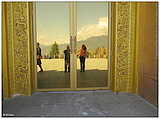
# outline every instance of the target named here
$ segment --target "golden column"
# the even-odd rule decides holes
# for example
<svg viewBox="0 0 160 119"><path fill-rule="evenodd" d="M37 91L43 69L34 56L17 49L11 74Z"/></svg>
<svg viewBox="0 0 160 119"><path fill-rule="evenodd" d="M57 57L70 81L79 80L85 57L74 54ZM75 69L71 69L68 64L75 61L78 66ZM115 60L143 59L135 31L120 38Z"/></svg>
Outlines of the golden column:
<svg viewBox="0 0 160 119"><path fill-rule="evenodd" d="M119 2L115 3L112 3L112 49L112 59L111 68L112 66L111 73L111 78L112 80L111 85L111 89L116 92L129 92L136 93L137 91L137 80L135 77L135 60L136 62L135 55L135 51L136 35L135 31L136 27L136 3L132 2Z"/></svg>
<svg viewBox="0 0 160 119"><path fill-rule="evenodd" d="M6 89L2 92L4 93L4 97L7 97L17 95L31 95L32 91L31 81L32 79L31 61L32 55L31 50L32 50L31 46L32 34L31 30L32 28L31 20L30 9L31 3L25 2L2 2L4 8L3 11L4 14L3 19L3 24L5 21L6 26L3 26L3 36L4 34L3 41L3 45L6 44L3 49L3 56L4 58L6 54L7 59L6 63L7 65L5 66L8 71L6 73L3 69L3 73L4 77L7 73L7 79L3 79L3 80L5 84L3 89ZM6 85L5 81L6 82L8 83ZM7 89L4 87L8 87Z"/></svg>

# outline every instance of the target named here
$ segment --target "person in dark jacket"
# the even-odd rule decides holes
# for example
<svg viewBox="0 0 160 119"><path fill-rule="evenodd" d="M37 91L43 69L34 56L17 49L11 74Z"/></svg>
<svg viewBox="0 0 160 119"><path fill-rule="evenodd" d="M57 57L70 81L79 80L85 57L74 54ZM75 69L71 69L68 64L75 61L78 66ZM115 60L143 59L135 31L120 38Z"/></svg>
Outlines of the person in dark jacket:
<svg viewBox="0 0 160 119"><path fill-rule="evenodd" d="M42 56L41 53L41 49L39 45L41 44L37 43L37 64L40 68L41 70L38 72L43 72L43 69L41 65L42 64L41 60Z"/></svg>
<svg viewBox="0 0 160 119"><path fill-rule="evenodd" d="M68 44L67 47L64 51L64 55L65 65L65 72L67 72L67 68L69 73L70 71L70 48Z"/></svg>

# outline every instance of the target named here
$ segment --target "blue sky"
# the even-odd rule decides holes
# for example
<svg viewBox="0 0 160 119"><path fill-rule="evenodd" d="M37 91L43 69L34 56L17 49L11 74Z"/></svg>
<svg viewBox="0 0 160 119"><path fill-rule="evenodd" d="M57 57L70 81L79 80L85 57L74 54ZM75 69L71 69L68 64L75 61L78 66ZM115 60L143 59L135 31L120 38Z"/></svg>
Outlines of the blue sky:
<svg viewBox="0 0 160 119"><path fill-rule="evenodd" d="M37 41L41 43L42 44L48 45L57 41L57 43L64 43L69 42L69 7L68 2L37 2L36 7L37 35ZM87 28L89 27L91 28L87 31L88 33L91 29L92 31L91 26L98 24L101 22L101 24L106 23L103 21L109 22L104 18L108 18L108 14L107 3L105 2L78 2L77 7L77 20L78 32L80 31L84 32L82 30ZM97 30L96 33L98 34ZM83 36L83 34L80 35Z"/></svg>
<svg viewBox="0 0 160 119"><path fill-rule="evenodd" d="M108 16L107 7L107 3L103 2L79 2L77 5L77 16L78 24L79 28L80 28L85 25L90 24L95 24L97 23L99 18Z"/></svg>

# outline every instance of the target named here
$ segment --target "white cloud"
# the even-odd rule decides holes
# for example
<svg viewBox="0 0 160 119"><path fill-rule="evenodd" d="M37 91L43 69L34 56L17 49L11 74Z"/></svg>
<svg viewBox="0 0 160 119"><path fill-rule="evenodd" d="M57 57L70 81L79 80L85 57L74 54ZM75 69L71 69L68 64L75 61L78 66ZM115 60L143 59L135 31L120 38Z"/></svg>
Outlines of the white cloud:
<svg viewBox="0 0 160 119"><path fill-rule="evenodd" d="M65 43L69 43L69 36L63 37L50 36L46 33L39 33L37 36L37 42L39 42L41 44L46 45L50 45L54 43L56 40L56 43L61 44Z"/></svg>
<svg viewBox="0 0 160 119"><path fill-rule="evenodd" d="M80 29L77 33L77 41L84 40L88 39L87 38L95 36L108 35L108 18L106 17L102 17L98 19L98 23L96 24L92 24L86 25L81 28ZM57 37L55 36L50 36L47 32L43 31L39 31L39 33L37 33L37 41L41 44L48 45L52 44L56 41L58 44L69 43L69 34L68 32L68 36Z"/></svg>
<svg viewBox="0 0 160 119"><path fill-rule="evenodd" d="M103 17L99 18L99 19L97 24L93 24L87 25L81 28L80 29L77 34L78 35L77 39L78 41L82 40L86 40L87 38L95 36L108 35L108 24L107 17Z"/></svg>
<svg viewBox="0 0 160 119"><path fill-rule="evenodd" d="M108 21L107 17L102 17L100 18L99 19L99 23L98 24L103 27L107 27L108 25Z"/></svg>

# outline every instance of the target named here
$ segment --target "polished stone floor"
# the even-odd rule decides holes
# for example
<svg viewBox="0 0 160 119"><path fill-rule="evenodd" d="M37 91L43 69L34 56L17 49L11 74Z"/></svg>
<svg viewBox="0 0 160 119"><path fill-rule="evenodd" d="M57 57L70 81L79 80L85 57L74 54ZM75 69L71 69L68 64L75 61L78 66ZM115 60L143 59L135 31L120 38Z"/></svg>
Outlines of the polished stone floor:
<svg viewBox="0 0 160 119"><path fill-rule="evenodd" d="M67 116L85 117L89 116L90 117L105 117L103 116L112 117L127 116L150 117L157 116L158 114L158 109L154 106L139 96L135 95L136 94L123 93L119 93L118 95L110 91L105 91L101 90L103 91L78 91L56 92L39 92L35 93L31 96L17 96L11 99L4 99L3 102L3 116L26 116L30 117L37 116L46 117L61 116L69 117Z"/></svg>

